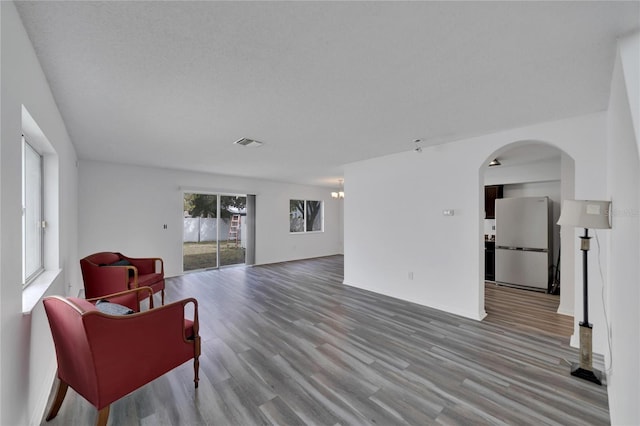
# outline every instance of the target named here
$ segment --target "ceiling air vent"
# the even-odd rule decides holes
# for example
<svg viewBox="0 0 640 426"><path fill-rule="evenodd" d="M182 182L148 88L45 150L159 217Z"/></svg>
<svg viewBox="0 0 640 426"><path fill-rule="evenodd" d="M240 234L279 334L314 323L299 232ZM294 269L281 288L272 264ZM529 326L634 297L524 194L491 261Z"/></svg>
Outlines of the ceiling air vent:
<svg viewBox="0 0 640 426"><path fill-rule="evenodd" d="M263 145L263 143L259 141L247 138L243 138L233 143L235 144L247 147L258 147Z"/></svg>

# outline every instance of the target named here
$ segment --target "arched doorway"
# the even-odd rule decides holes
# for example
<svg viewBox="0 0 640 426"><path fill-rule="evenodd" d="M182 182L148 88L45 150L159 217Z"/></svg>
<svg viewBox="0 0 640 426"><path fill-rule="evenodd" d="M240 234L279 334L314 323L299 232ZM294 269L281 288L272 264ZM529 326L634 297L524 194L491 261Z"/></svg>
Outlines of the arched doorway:
<svg viewBox="0 0 640 426"><path fill-rule="evenodd" d="M480 177L482 192L486 186L499 188L499 195L504 198L531 197L548 197L551 210L549 221L551 232L549 249L551 253L548 272L551 285L558 286L559 294L556 305L552 308L562 315L573 316L574 306L574 256L575 242L571 230L561 230L556 223L560 214L561 200L574 198L574 161L570 156L556 146L545 142L524 140L505 145L486 158L480 169ZM495 217L485 217L481 225L483 245L481 245L487 256L480 256L486 260L484 273L491 267L490 258L495 239ZM487 309L487 296L485 292L485 278L491 278L491 274L481 274L481 308L491 314ZM497 158L499 165L493 166L488 165ZM483 210L491 212L492 208L485 205ZM486 282L496 282L495 274L493 279ZM495 304L494 298L488 301ZM527 292L518 292L527 296ZM485 203L485 196L480 199ZM489 292L493 287L487 287ZM565 327L565 333L570 328Z"/></svg>

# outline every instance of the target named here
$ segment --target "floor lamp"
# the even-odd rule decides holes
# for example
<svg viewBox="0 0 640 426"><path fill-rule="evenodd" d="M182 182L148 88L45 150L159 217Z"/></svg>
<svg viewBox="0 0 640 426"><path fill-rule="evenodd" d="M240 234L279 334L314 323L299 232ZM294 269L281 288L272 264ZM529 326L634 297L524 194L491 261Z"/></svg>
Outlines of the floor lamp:
<svg viewBox="0 0 640 426"><path fill-rule="evenodd" d="M580 237L583 256L583 321L579 323L580 329L580 363L572 363L571 375L593 382L601 386L601 376L599 372L593 369L592 360L592 326L589 322L588 311L588 293L587 256L590 244L589 229L610 229L610 212L611 202L607 201L575 200L564 200L560 217L557 225L584 228L584 235Z"/></svg>

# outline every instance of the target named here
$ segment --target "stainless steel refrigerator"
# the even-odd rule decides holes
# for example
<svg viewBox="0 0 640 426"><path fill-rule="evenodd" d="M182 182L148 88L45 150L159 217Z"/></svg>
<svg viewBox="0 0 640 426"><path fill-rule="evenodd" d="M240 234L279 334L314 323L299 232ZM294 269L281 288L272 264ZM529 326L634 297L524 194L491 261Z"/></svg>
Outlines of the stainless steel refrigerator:
<svg viewBox="0 0 640 426"><path fill-rule="evenodd" d="M546 197L525 197L497 199L495 203L495 221L496 231L495 254L495 282L540 290L548 291L549 281L549 268L551 259L550 234L550 200Z"/></svg>

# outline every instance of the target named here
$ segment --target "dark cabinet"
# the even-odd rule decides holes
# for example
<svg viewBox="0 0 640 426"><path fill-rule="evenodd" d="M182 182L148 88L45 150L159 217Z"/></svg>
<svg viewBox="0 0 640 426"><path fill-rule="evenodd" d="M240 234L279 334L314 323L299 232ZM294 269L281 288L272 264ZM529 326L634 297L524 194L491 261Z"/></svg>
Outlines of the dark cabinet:
<svg viewBox="0 0 640 426"><path fill-rule="evenodd" d="M485 241L485 280L490 281L495 281L495 242L491 241Z"/></svg>
<svg viewBox="0 0 640 426"><path fill-rule="evenodd" d="M503 185L494 185L490 186L485 186L485 219L495 219L495 200L503 197Z"/></svg>

